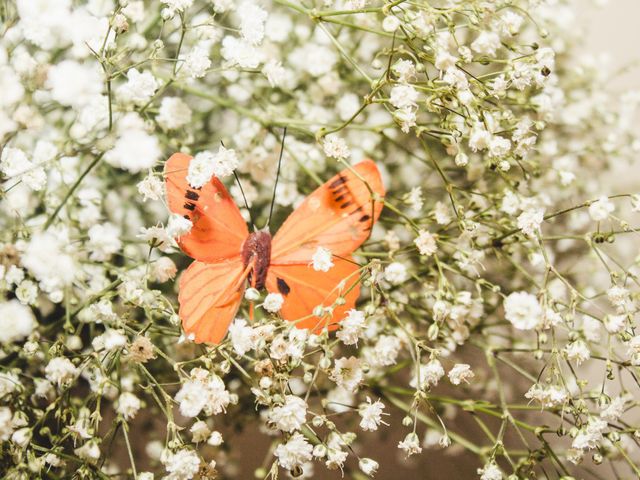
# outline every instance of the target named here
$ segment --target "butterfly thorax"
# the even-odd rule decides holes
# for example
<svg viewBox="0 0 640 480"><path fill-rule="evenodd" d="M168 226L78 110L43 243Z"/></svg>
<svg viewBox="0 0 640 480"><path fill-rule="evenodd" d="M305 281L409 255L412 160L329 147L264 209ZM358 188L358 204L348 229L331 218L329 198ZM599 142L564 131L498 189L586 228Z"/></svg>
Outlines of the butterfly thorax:
<svg viewBox="0 0 640 480"><path fill-rule="evenodd" d="M248 277L249 283L257 289L261 289L264 287L269 266L271 259L271 236L269 232L265 231L257 231L249 235L243 245L242 250L242 257L245 268L252 262L254 262L254 266Z"/></svg>

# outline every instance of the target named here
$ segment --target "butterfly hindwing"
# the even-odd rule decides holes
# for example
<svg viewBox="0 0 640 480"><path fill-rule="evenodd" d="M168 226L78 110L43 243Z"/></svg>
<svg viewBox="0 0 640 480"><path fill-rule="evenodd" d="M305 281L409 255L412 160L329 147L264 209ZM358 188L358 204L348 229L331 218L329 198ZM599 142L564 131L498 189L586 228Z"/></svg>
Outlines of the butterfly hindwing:
<svg viewBox="0 0 640 480"><path fill-rule="evenodd" d="M326 326L331 330L337 327L337 323L344 318L346 311L353 308L360 292L359 279L359 266L349 258L345 259L334 258L334 265L326 272L316 271L307 264L274 265L270 267L267 278L266 287L269 292L282 294L284 302L280 312L284 320L295 321L298 328L312 329L316 334ZM314 310L320 305L325 307L325 311L322 316L314 316ZM342 297L345 302L340 305L334 304L338 297ZM327 312L326 307L333 307L332 311Z"/></svg>
<svg viewBox="0 0 640 480"><path fill-rule="evenodd" d="M382 209L382 201L385 191L378 169L373 161L365 160L348 169L343 170L309 195L287 219L273 239L271 265L288 264L308 264L318 245L327 248L336 255L347 256L357 249L368 237L371 229Z"/></svg>
<svg viewBox="0 0 640 480"><path fill-rule="evenodd" d="M171 211L191 220L193 224L191 231L179 238L179 243L183 251L197 260L211 262L230 259L240 255L242 245L248 235L247 225L234 201L222 183L215 177L199 189L193 188L186 179L191 158L188 154L175 153L166 163L164 172L168 205Z"/></svg>
<svg viewBox="0 0 640 480"><path fill-rule="evenodd" d="M178 298L180 306L179 314L185 334L193 334L195 342L219 343L224 337L232 320L235 316L242 300L247 272L241 260L236 260L214 263L206 263L194 261L182 275L179 284L179 294Z"/></svg>

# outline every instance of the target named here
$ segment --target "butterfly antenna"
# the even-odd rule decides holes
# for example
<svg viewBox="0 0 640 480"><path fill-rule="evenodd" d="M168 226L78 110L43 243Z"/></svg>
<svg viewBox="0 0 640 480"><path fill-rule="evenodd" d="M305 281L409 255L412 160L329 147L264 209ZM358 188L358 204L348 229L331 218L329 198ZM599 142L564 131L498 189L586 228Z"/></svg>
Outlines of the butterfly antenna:
<svg viewBox="0 0 640 480"><path fill-rule="evenodd" d="M269 215L266 226L267 228L270 224L274 206L276 194L278 182L280 174L282 160L283 156L284 146L287 130L285 126L283 133L281 144L281 148L278 162L276 178L274 186Z"/></svg>
<svg viewBox="0 0 640 480"><path fill-rule="evenodd" d="M245 193L241 184L240 179L235 169L233 173L240 190L240 191L244 201L245 206L247 210L249 216L249 220L253 228L254 224L252 218L251 213Z"/></svg>
<svg viewBox="0 0 640 480"><path fill-rule="evenodd" d="M236 171L234 169L233 173L236 181L238 185L242 196L244 201L245 206L247 210L249 217L249 221L251 224L254 228L254 224L252 218L251 213L245 193L240 181L240 179ZM226 147L221 139L220 143L224 149Z"/></svg>

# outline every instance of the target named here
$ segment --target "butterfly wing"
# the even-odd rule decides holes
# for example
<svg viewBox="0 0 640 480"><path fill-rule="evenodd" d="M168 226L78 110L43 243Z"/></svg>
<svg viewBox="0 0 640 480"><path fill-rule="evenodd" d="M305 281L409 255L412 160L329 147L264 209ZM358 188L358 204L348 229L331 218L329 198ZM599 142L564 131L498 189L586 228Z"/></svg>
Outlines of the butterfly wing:
<svg viewBox="0 0 640 480"><path fill-rule="evenodd" d="M186 178L191 157L181 153L175 153L166 163L164 172L168 205L171 211L191 220L193 224L191 231L179 238L179 243L183 251L200 262L213 262L240 257L242 245L248 235L247 225L234 201L222 183L216 177L199 189L191 187Z"/></svg>
<svg viewBox="0 0 640 480"><path fill-rule="evenodd" d="M179 294L178 298L180 306L179 313L185 334L193 334L195 342L219 343L224 337L230 324L237 312L243 296L245 280L249 269L243 268L243 262L239 259L216 263L205 263L195 260L182 275L179 284Z"/></svg>
<svg viewBox="0 0 640 480"><path fill-rule="evenodd" d="M285 299L280 312L284 319L296 322L296 327L309 329L318 334L326 325L331 330L335 329L339 321L343 319L347 311L354 307L360 292L359 279L359 266L349 258L345 259L334 258L334 265L328 272L316 271L306 264L273 265L269 269L266 282L267 291L281 293ZM334 302L340 297L344 298L344 303L339 305ZM316 315L318 305L323 307L321 315Z"/></svg>
<svg viewBox="0 0 640 480"><path fill-rule="evenodd" d="M344 257L348 256L366 240L383 207L382 201L385 191L378 168L372 160L365 160L339 173L309 195L287 219L275 236L272 243L272 264L308 264L318 246L328 248L333 254Z"/></svg>
<svg viewBox="0 0 640 480"><path fill-rule="evenodd" d="M280 313L286 320L295 321L298 327L320 331L326 324L332 329L336 328L336 323L343 319L346 311L354 307L359 294L359 267L350 256L367 238L382 209L382 199L385 193L380 174L374 162L369 159L354 165L353 170L348 169L339 173L308 196L288 218L273 239L271 260L266 285L270 292L281 293L285 299ZM310 265L314 253L319 246L329 249L333 254L333 266L328 272L316 271ZM313 313L318 305L325 307L335 306L331 313L316 317ZM333 305L340 296L345 302L341 305Z"/></svg>

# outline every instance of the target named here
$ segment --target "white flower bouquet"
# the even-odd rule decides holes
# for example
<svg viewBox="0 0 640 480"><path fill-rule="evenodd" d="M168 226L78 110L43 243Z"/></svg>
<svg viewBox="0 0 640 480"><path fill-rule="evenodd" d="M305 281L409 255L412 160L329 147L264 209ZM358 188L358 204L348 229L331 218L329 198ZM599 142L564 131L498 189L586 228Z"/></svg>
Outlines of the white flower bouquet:
<svg viewBox="0 0 640 480"><path fill-rule="evenodd" d="M610 166L631 161L640 149L634 130L640 95L610 92L605 68L580 53L572 2L561 0L5 0L0 3L0 469L3 478L169 479L260 478L416 478L634 478L640 475L638 415L640 339L636 324L640 294L635 244L640 196L608 191L603 180ZM300 252L293 261L282 249Z"/></svg>

